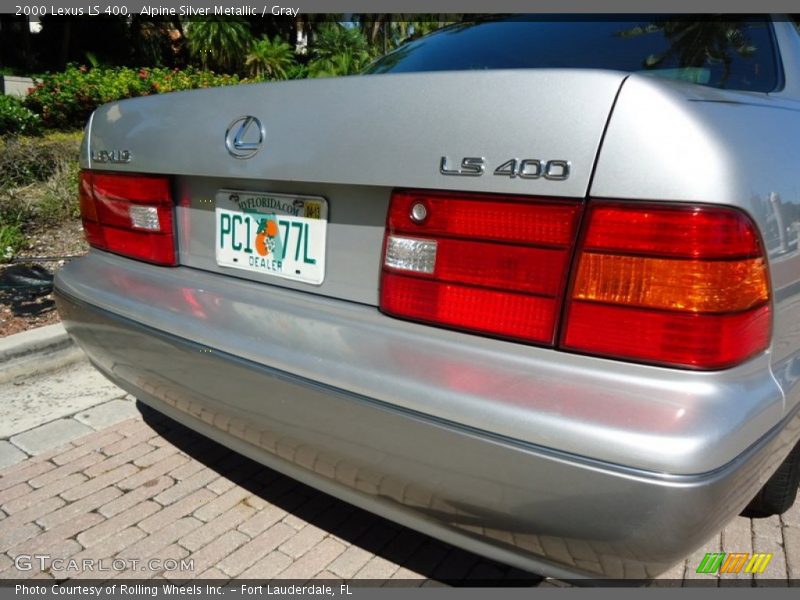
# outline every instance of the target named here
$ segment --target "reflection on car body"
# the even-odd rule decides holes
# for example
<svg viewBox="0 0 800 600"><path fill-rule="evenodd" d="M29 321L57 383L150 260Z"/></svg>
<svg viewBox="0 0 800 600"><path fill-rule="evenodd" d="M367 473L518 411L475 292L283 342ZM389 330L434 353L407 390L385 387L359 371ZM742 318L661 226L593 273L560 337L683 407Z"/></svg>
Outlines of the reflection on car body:
<svg viewBox="0 0 800 600"><path fill-rule="evenodd" d="M81 208L91 253L58 272L57 303L67 329L103 373L144 402L215 440L314 487L463 548L552 577L652 578L697 548L742 510L761 516L785 511L794 499L800 465L800 257L798 253L800 134L800 37L791 23L782 19L646 17L614 18L502 17L460 24L407 43L374 63L364 76L211 89L128 100L98 108L88 125L82 153ZM123 147L129 162L102 160Z"/></svg>

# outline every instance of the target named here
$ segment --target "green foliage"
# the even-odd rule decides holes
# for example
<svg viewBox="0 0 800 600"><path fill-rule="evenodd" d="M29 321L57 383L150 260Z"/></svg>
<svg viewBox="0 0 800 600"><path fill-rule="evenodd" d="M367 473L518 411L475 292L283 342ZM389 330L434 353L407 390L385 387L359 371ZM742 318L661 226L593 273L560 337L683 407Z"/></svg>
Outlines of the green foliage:
<svg viewBox="0 0 800 600"><path fill-rule="evenodd" d="M26 240L21 228L18 224L7 224L0 222L0 263L8 261L20 250L26 245Z"/></svg>
<svg viewBox="0 0 800 600"><path fill-rule="evenodd" d="M87 51L85 54L85 58L92 68L97 68L101 66L101 62L97 56L94 52Z"/></svg>
<svg viewBox="0 0 800 600"><path fill-rule="evenodd" d="M16 137L0 140L0 191L27 186L34 183L46 181L56 173L62 163L67 162L77 163L81 138L80 133L52 133L40 138ZM0 205L5 205L6 199L0 197Z"/></svg>
<svg viewBox="0 0 800 600"><path fill-rule="evenodd" d="M253 44L246 59L246 64L249 74L258 79L284 80L289 78L289 72L296 63L294 50L291 45L281 40L277 36L271 41L269 37L265 36Z"/></svg>
<svg viewBox="0 0 800 600"><path fill-rule="evenodd" d="M18 196L0 193L0 264L10 259L20 250L25 247L26 241L23 231L23 225L31 216L29 207Z"/></svg>
<svg viewBox="0 0 800 600"><path fill-rule="evenodd" d="M201 71L191 68L181 71L162 68L145 69L117 68L102 68L90 69L69 65L65 71L45 75L25 100L25 105L40 116L46 127L61 129L82 128L92 111L102 104L127 98L174 91L234 84L239 82L238 76L218 75L208 71Z"/></svg>
<svg viewBox="0 0 800 600"><path fill-rule="evenodd" d="M76 218L81 214L77 195L78 185L79 166L77 160L70 160L62 159L55 167L53 174L43 184L40 196L34 207L34 217L38 225L56 225L68 220Z"/></svg>
<svg viewBox="0 0 800 600"><path fill-rule="evenodd" d="M309 74L313 77L318 77L348 75L357 73L370 61L371 55L366 39L360 30L354 27L349 28L336 23L328 23L320 29L312 47L312 59L309 65Z"/></svg>
<svg viewBox="0 0 800 600"><path fill-rule="evenodd" d="M37 135L41 133L41 128L42 124L39 116L24 106L23 102L15 97L7 95L0 95L0 135L10 134L13 135Z"/></svg>
<svg viewBox="0 0 800 600"><path fill-rule="evenodd" d="M204 69L208 68L228 72L236 72L241 66L241 62L252 42L252 36L249 25L245 20L222 17L211 17L204 19L187 23L186 32L189 52L195 59L199 60Z"/></svg>
<svg viewBox="0 0 800 600"><path fill-rule="evenodd" d="M294 63L287 71L287 79L291 80L304 79L309 76L308 68L306 65L299 63Z"/></svg>
<svg viewBox="0 0 800 600"><path fill-rule="evenodd" d="M8 138L0 141L0 262L9 259L27 244L25 232L40 226L57 225L77 217L79 213L77 190L79 168L78 161L81 134L52 133L39 138L23 137Z"/></svg>
<svg viewBox="0 0 800 600"><path fill-rule="evenodd" d="M0 202L0 225L5 226L20 226L32 217L32 212L29 206L22 199L18 194L4 192L2 196L2 202Z"/></svg>

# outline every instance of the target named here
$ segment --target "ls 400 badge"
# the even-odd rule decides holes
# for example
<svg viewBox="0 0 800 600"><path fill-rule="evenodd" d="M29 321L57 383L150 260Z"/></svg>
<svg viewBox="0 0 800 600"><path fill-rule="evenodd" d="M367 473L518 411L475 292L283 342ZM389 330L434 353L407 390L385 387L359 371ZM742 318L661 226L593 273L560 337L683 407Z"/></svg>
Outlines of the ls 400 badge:
<svg viewBox="0 0 800 600"><path fill-rule="evenodd" d="M518 159L513 158L507 160L494 169L493 175L514 178L518 177L524 179L537 179L542 177L549 180L560 181L566 180L570 173L570 162L565 160ZM442 156L440 162L440 173L444 175L461 176L481 176L485 173L486 159L482 157L465 157L461 159L460 164L455 164L446 156Z"/></svg>

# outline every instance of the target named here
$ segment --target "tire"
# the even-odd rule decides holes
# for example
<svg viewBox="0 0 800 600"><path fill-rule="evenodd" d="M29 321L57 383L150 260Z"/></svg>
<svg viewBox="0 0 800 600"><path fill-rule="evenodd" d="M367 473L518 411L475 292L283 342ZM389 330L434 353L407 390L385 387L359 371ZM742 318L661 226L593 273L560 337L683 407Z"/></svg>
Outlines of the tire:
<svg viewBox="0 0 800 600"><path fill-rule="evenodd" d="M748 505L742 512L742 516L753 518L764 518L784 513L794 504L800 482L800 443L798 443L772 476Z"/></svg>

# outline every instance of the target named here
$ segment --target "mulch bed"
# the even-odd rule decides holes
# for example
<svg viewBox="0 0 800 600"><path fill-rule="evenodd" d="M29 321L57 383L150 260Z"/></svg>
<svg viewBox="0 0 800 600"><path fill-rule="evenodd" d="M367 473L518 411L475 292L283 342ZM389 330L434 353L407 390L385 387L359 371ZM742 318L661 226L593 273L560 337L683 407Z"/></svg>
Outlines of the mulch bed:
<svg viewBox="0 0 800 600"><path fill-rule="evenodd" d="M80 220L75 220L57 226L37 231L29 236L27 248L12 259L11 263L0 265L0 337L59 322L59 317L55 307L52 292L52 283L55 271L69 261L71 257L86 254L88 247L84 239Z"/></svg>

